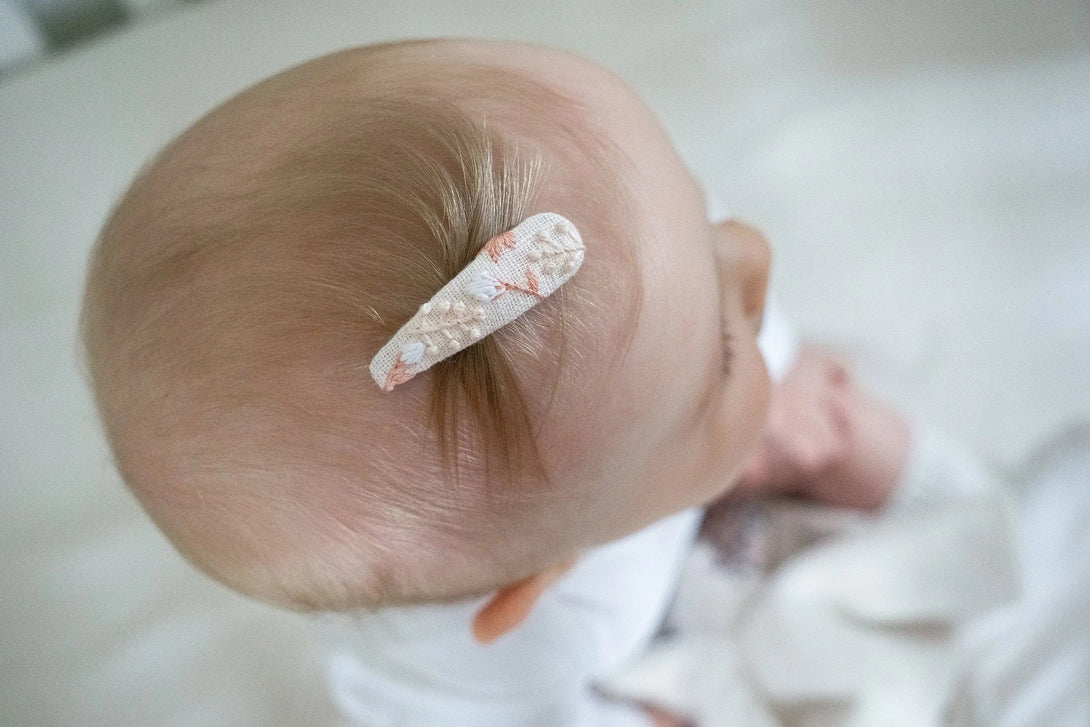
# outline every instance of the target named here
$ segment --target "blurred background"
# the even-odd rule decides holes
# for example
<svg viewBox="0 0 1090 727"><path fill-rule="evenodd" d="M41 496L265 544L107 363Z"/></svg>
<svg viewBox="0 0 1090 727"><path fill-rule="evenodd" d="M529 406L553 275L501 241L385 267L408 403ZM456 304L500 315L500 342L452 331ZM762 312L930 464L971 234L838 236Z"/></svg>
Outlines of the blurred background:
<svg viewBox="0 0 1090 727"><path fill-rule="evenodd" d="M529 40L572 49L605 64L627 79L657 111L687 161L730 211L766 230L776 250L774 287L781 306L801 333L851 357L865 380L915 417L948 432L1003 470L1014 470L1039 441L1090 412L1090 3L1083 0L724 0L689 2L426 0L399 3L339 0L0 0L0 725L282 725L327 723L333 718L320 686L309 622L242 599L193 572L147 521L114 472L80 370L75 330L86 256L104 218L143 161L210 108L246 86L289 66L341 48L394 38L466 35Z"/></svg>

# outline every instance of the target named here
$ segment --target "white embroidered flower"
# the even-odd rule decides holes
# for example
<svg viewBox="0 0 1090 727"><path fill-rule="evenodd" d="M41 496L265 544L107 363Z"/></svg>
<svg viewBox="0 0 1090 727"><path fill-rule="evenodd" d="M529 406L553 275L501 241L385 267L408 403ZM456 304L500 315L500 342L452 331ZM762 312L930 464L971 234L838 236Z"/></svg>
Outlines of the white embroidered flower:
<svg viewBox="0 0 1090 727"><path fill-rule="evenodd" d="M423 343L418 341L414 341L407 344L402 348L400 357L406 364L415 365L419 364L423 357L425 352L425 347Z"/></svg>
<svg viewBox="0 0 1090 727"><path fill-rule="evenodd" d="M504 285L493 276L487 273L480 273L467 284L466 291L469 295L481 302L489 302L493 300L504 291Z"/></svg>

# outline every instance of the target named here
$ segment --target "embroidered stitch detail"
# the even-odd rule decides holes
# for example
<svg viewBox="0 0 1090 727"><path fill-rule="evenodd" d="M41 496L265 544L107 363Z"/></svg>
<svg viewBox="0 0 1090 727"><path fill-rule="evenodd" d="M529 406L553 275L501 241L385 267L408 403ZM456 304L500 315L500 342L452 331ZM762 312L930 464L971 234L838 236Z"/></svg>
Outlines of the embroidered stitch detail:
<svg viewBox="0 0 1090 727"><path fill-rule="evenodd" d="M508 286L512 289L521 290L535 296L540 297L540 289L539 282L537 277L531 268L527 268L525 272L525 277L527 282L525 289L517 288L513 286Z"/></svg>
<svg viewBox="0 0 1090 727"><path fill-rule="evenodd" d="M415 373L411 370L409 362L405 360L403 353L388 373L382 388L386 391L391 391L397 386L409 380L415 376Z"/></svg>
<svg viewBox="0 0 1090 727"><path fill-rule="evenodd" d="M468 306L462 301L457 301L452 304L448 301L443 301L436 305L428 303L421 307L418 317L414 317L407 329L418 336L422 353L432 356L440 352L440 346L445 345L452 348L460 343L457 337L458 333L466 333L471 340L477 340L480 336L473 336L472 331L479 331L477 325L484 316L484 308L478 305ZM438 338L437 334L447 339Z"/></svg>
<svg viewBox="0 0 1090 727"><path fill-rule="evenodd" d="M516 239L513 230L510 230L492 238L486 243L485 248L493 262L499 262L500 258L505 250L514 248L516 244Z"/></svg>
<svg viewBox="0 0 1090 727"><path fill-rule="evenodd" d="M505 284L498 280L495 276L490 273L479 273L467 286L466 291L480 302L485 303L493 301L505 291Z"/></svg>
<svg viewBox="0 0 1090 727"><path fill-rule="evenodd" d="M514 228L490 239L469 264L416 312L372 359L370 367L373 378L388 392L438 362L490 334L520 316L565 283L582 265L585 249L575 226L556 213L543 213L528 218Z"/></svg>
<svg viewBox="0 0 1090 727"><path fill-rule="evenodd" d="M515 291L541 298L540 289L538 279L531 268L526 268L524 275L526 282L522 285L501 280L490 274L486 273L481 274L467 285L467 293L484 303L491 302L508 291Z"/></svg>

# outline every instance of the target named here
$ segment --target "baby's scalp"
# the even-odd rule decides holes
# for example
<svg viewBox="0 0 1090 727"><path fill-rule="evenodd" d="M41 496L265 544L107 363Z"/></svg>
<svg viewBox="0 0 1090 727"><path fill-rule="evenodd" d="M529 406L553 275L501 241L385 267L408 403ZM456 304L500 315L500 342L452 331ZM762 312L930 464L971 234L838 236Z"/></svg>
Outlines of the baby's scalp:
<svg viewBox="0 0 1090 727"><path fill-rule="evenodd" d="M346 51L287 71L238 95L185 132L140 174L105 226L91 261L82 326L91 380L119 468L145 508L183 554L212 575L244 593L293 608L339 609L452 598L489 591L595 542L593 494L578 490L572 474L595 465L595 446L575 447L583 407L605 406L611 369L621 361L640 306L637 247L621 170L625 162L578 102L538 79L480 59L472 44L438 41ZM561 291L514 323L387 395L374 386L366 370L369 359L413 312L472 258L485 241L538 211L560 211L579 228L588 250L583 268Z"/></svg>

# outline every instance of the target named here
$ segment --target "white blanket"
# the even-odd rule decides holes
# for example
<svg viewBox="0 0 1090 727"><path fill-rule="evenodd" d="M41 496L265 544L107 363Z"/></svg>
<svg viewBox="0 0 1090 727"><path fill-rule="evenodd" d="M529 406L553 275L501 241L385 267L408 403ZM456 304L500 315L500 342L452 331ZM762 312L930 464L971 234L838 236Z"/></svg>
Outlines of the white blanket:
<svg viewBox="0 0 1090 727"><path fill-rule="evenodd" d="M611 693L658 704L694 719L700 727L940 727L1079 727L1090 723L1090 518L1090 425L1083 425L1048 445L1026 476L1022 493L1015 499L951 445L926 434L918 440L901 498L876 519L805 504L777 502L742 508L728 527L732 552L725 558L705 539L693 554L667 633L642 660L608 686Z"/></svg>

